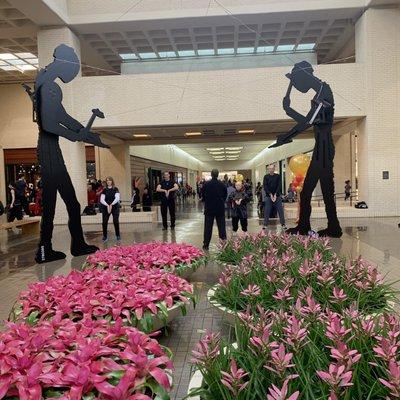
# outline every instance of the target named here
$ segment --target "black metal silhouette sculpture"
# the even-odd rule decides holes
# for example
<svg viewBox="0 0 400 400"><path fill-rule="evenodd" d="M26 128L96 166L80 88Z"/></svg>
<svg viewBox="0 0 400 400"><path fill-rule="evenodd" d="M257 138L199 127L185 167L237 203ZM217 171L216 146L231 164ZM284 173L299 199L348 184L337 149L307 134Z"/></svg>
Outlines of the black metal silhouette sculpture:
<svg viewBox="0 0 400 400"><path fill-rule="evenodd" d="M334 97L329 85L313 75L313 68L308 62L304 61L295 64L290 74L286 75L290 80L286 95L283 100L283 107L287 115L294 119L297 123L288 133L277 136L277 142L269 147L277 147L291 142L295 136L313 126L315 138L315 145L310 166L305 179L300 202L300 218L297 226L288 230L287 233L307 235L311 228L310 222L311 208L311 196L319 180L320 181L328 222L327 228L318 232L319 236L341 237L342 231L337 216L336 206L334 196L334 182L333 163L335 151L332 135L332 128L334 116ZM290 107L290 95L293 87L303 93L307 93L312 88L316 93L311 102L311 109L305 117Z"/></svg>
<svg viewBox="0 0 400 400"><path fill-rule="evenodd" d="M95 246L88 245L85 241L81 224L81 217L80 206L70 177L66 168L59 144L59 135L71 141L82 141L96 146L107 147L101 140L99 135L90 131L92 125L96 117L105 118L99 109L92 110L92 115L86 127L81 124L67 113L62 104L62 91L60 87L55 81L58 77L64 83L70 83L78 74L80 67L80 63L74 49L62 43L53 52L54 61L38 72L33 93L28 85L23 85L33 103L33 117L39 128L38 157L41 168L43 190L42 194L43 210L39 247L35 258L36 262L42 263L66 258L66 254L52 249L52 239L57 193L59 192L66 206L69 218L68 224L71 236L71 255L76 256L90 254L99 249Z"/></svg>

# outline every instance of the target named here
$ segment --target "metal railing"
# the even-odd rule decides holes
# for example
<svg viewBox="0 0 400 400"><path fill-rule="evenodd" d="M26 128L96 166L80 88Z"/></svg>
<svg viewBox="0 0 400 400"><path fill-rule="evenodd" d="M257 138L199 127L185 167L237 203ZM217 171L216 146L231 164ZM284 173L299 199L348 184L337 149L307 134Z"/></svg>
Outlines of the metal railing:
<svg viewBox="0 0 400 400"><path fill-rule="evenodd" d="M313 202L317 202L319 208L322 201L323 204L324 200L323 199L323 195L315 195L314 197L313 195L311 201ZM345 192L341 192L343 193L335 193L334 196L335 202L339 199L345 199L346 195ZM353 191L350 193L350 197L348 198L351 206L353 205L353 200L357 198L357 192Z"/></svg>

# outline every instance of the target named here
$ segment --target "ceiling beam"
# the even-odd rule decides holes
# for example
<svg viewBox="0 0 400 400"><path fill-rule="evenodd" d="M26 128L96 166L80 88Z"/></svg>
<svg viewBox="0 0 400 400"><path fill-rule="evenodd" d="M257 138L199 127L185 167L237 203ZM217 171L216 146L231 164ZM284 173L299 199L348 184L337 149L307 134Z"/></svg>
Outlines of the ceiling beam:
<svg viewBox="0 0 400 400"><path fill-rule="evenodd" d="M48 0L47 1L43 0L8 0L11 5L20 11L28 18L32 21L39 26L53 26L66 25L68 22L66 16L61 14L61 10L56 8L54 1Z"/></svg>

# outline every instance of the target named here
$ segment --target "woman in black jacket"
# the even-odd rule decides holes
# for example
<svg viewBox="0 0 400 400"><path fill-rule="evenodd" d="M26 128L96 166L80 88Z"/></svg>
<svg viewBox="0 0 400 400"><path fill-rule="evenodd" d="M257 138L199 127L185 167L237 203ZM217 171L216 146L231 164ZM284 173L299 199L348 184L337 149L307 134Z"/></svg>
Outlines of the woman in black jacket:
<svg viewBox="0 0 400 400"><path fill-rule="evenodd" d="M103 238L103 242L106 242L108 239L107 231L108 221L111 213L113 217L113 222L117 241L121 240L119 223L120 203L120 194L118 188L115 186L113 178L109 176L106 179L106 186L101 194L100 198L100 202L102 206L102 218Z"/></svg>
<svg viewBox="0 0 400 400"><path fill-rule="evenodd" d="M248 218L247 205L251 199L251 194L244 189L243 183L239 181L235 183L235 191L230 194L228 198L232 208L232 228L234 232L237 232L239 227L239 220L243 232L247 232L248 222Z"/></svg>

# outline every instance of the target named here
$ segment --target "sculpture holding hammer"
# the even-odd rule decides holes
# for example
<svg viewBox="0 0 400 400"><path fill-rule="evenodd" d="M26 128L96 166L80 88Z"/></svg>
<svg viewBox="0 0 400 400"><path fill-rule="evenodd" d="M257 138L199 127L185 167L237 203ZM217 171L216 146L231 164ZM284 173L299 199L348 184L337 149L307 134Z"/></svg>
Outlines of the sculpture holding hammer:
<svg viewBox="0 0 400 400"><path fill-rule="evenodd" d="M278 135L276 143L268 147L277 147L292 142L294 137L312 127L314 131L315 143L311 162L305 179L300 201L300 216L298 226L288 229L286 233L306 235L311 231L310 219L312 194L319 180L323 196L328 223L326 228L318 231L319 236L342 237L342 230L337 215L335 200L334 179L334 161L335 149L332 134L332 128L334 120L334 97L329 85L315 76L312 66L306 60L295 64L291 72L285 76L290 80L286 94L283 100L283 107L287 115L297 123L288 133ZM290 96L293 87L302 93L306 93L311 90L315 92L309 112L304 116L292 108Z"/></svg>
<svg viewBox="0 0 400 400"><path fill-rule="evenodd" d="M23 85L33 102L34 118L38 125L39 130L38 151L38 157L41 168L43 190L42 195L43 212L41 224L40 242L35 259L38 263L42 263L66 258L64 253L53 250L52 245L53 222L55 213L57 195L58 191L66 206L69 219L68 225L71 236L71 255L76 256L90 254L99 249L95 246L89 245L85 241L81 224L81 211L72 182L65 165L59 143L59 135L73 142L80 141L100 147L109 147L102 142L100 136L90 130L96 117L104 118L104 114L99 109L93 109L91 117L86 127L69 115L62 105L62 91L60 87L55 81L58 77L64 83L70 83L78 74L80 67L79 59L73 48L61 43L53 52L54 61L38 73L33 93L27 85Z"/></svg>

